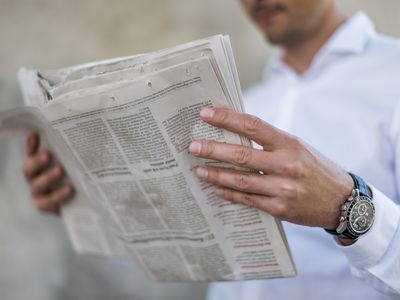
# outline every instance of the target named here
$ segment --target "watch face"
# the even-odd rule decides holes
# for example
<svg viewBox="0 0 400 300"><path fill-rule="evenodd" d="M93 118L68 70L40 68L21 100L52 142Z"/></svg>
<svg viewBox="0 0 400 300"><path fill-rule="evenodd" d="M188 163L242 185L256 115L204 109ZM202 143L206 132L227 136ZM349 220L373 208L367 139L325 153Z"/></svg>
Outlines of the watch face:
<svg viewBox="0 0 400 300"><path fill-rule="evenodd" d="M354 205L351 209L349 217L348 224L351 230L358 234L362 234L368 231L372 225L374 218L374 208L371 202L365 197L360 197L358 201Z"/></svg>

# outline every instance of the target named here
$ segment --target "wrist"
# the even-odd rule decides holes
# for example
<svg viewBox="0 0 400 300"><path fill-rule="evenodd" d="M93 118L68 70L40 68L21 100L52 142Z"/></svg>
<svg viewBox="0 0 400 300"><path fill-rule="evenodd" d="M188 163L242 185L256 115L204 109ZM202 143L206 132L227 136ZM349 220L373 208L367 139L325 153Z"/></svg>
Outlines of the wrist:
<svg viewBox="0 0 400 300"><path fill-rule="evenodd" d="M341 177L340 175L340 180L337 185L336 190L335 196L332 202L334 203L329 224L330 225L324 228L330 230L335 230L339 226L341 211L343 205L347 199L351 194L354 187L354 182L351 176L347 172L343 172L345 173Z"/></svg>

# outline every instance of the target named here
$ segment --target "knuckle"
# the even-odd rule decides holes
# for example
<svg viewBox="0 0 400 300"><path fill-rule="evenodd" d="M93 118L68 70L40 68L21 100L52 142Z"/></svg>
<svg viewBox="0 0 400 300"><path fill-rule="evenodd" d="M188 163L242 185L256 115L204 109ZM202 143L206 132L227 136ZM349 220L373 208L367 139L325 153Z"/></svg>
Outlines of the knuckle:
<svg viewBox="0 0 400 300"><path fill-rule="evenodd" d="M262 121L261 119L255 116L249 115L244 119L244 127L245 131L249 133L249 134L253 134L257 132L257 130L261 127Z"/></svg>
<svg viewBox="0 0 400 300"><path fill-rule="evenodd" d="M247 147L241 147L235 150L234 150L232 159L234 164L241 165L245 165L249 163L251 161L252 153L251 149Z"/></svg>
<svg viewBox="0 0 400 300"><path fill-rule="evenodd" d="M212 155L215 151L215 144L213 142L205 140L204 140L200 142L202 142L202 154L207 156Z"/></svg>
<svg viewBox="0 0 400 300"><path fill-rule="evenodd" d="M239 190L247 190L250 186L250 178L248 174L238 174L234 176L235 187Z"/></svg>
<svg viewBox="0 0 400 300"><path fill-rule="evenodd" d="M296 185L290 184L282 184L280 188L280 194L282 198L287 199L292 199L296 198L297 194L297 190L295 186Z"/></svg>
<svg viewBox="0 0 400 300"><path fill-rule="evenodd" d="M220 177L220 170L217 168L211 168L213 167L207 169L208 171L207 181L211 182L212 183L219 183Z"/></svg>
<svg viewBox="0 0 400 300"><path fill-rule="evenodd" d="M214 109L215 111L216 117L215 119L218 124L221 124L226 123L229 117L229 111L225 109L220 108L216 108Z"/></svg>
<svg viewBox="0 0 400 300"><path fill-rule="evenodd" d="M286 175L292 178L296 178L296 179L305 177L306 173L306 170L304 164L299 160L296 161L284 164L282 167L282 172Z"/></svg>

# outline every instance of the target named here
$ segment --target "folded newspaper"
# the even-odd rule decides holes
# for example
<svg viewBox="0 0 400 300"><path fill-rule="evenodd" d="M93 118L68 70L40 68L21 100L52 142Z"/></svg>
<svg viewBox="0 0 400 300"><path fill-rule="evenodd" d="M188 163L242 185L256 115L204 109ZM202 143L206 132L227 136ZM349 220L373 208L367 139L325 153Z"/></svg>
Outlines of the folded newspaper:
<svg viewBox="0 0 400 300"><path fill-rule="evenodd" d="M208 125L199 118L199 110L205 106L224 106L240 112L244 112L240 87L229 38L219 35L156 52L80 65L57 70L42 71L21 69L19 73L20 84L27 106L0 113L1 138L23 131L39 131L46 145L64 165L77 192L73 200L63 206L63 219L73 245L77 252L119 257L135 262L151 278L161 281L188 281L241 280L295 276L296 271L280 221L257 209L225 201L215 195L213 186L199 180L194 173L196 166L203 164L233 167L223 163L193 157L188 152L188 146L194 139L208 139L237 144L250 145L250 141L235 134Z"/></svg>

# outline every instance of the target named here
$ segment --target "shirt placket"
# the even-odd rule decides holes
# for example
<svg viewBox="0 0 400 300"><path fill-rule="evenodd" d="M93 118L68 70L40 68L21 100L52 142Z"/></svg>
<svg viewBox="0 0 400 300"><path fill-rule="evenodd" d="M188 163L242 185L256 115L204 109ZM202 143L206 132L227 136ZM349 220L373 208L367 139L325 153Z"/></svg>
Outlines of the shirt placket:
<svg viewBox="0 0 400 300"><path fill-rule="evenodd" d="M295 114L299 99L299 95L301 90L301 79L294 74L290 74L285 89L285 91L280 102L276 126L281 129L290 133L293 128L293 123Z"/></svg>

